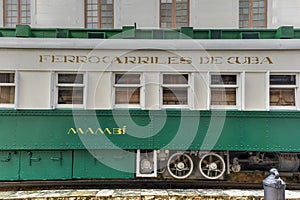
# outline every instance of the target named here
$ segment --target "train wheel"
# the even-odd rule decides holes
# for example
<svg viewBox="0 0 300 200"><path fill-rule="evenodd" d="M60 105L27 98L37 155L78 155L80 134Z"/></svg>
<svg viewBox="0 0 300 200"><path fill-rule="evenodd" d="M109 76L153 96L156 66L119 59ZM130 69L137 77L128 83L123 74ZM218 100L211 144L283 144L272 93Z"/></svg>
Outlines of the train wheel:
<svg viewBox="0 0 300 200"><path fill-rule="evenodd" d="M190 156L186 154L178 153L174 153L176 154L171 155L169 159L168 160L167 167L169 174L173 177L177 179L182 179L186 178L192 173L194 165L192 160Z"/></svg>
<svg viewBox="0 0 300 200"><path fill-rule="evenodd" d="M199 168L200 172L205 178L210 179L219 179L225 172L225 162L223 158L219 155L214 153L209 153L202 156L199 162Z"/></svg>

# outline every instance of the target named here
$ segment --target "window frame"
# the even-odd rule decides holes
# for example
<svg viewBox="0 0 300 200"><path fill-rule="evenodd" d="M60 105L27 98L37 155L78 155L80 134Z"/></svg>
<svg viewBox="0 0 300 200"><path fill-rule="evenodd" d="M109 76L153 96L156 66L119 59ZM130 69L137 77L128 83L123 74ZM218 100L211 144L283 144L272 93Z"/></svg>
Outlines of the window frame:
<svg viewBox="0 0 300 200"><path fill-rule="evenodd" d="M5 72L7 71L1 71L0 73L3 74L14 74L14 83L4 83L0 82L0 87L14 87L14 102L10 104L11 103L7 103L1 104L0 102L0 108L16 108L17 101L18 95L17 97L18 91L17 83L18 81L18 77L17 72L9 71Z"/></svg>
<svg viewBox="0 0 300 200"><path fill-rule="evenodd" d="M162 1L164 0L160 0L159 5L159 24L160 28L161 28L181 28L176 26L177 23L176 18L176 0L170 0L172 1L171 6L172 6L171 11L171 27L163 27L162 24L163 23L164 23L162 19ZM187 0L187 17L186 15L187 20L187 24L184 26L181 27L188 27L190 24L190 0Z"/></svg>
<svg viewBox="0 0 300 200"><path fill-rule="evenodd" d="M86 73L82 72L56 72L55 75L55 94L54 96L55 108L85 108L86 106L86 88L87 82ZM82 88L83 92L82 97L82 104L63 104L58 102L59 94L59 87L75 87ZM83 83L73 83L75 84L69 83L58 83L59 78L57 77L61 74L65 74L64 75L68 74L73 75L83 75Z"/></svg>
<svg viewBox="0 0 300 200"><path fill-rule="evenodd" d="M113 97L112 95L113 103L113 107L116 108L142 108L143 104L144 96L144 92L143 94L144 86L143 88L144 82L143 73L137 72L127 73L129 72L116 72L112 74L113 78L112 77L113 85L113 93L112 91ZM116 103L116 88L139 88L140 92L139 90L140 95L139 104L132 104L128 103L126 104L120 103ZM133 74L137 74L141 77L139 77L140 83L138 84L116 84L115 82L117 73L118 74L126 74L130 75Z"/></svg>
<svg viewBox="0 0 300 200"><path fill-rule="evenodd" d="M209 76L209 103L210 109L231 109L236 110L236 109L240 110L241 108L241 86L242 88L241 79L241 74L239 73L210 73ZM235 98L236 104L234 105L212 105L212 88L235 88L236 90L235 89L236 95L235 93L236 98L236 100ZM227 75L235 75L236 77L236 84L212 84L212 76L215 75L220 75L218 76Z"/></svg>
<svg viewBox="0 0 300 200"><path fill-rule="evenodd" d="M88 5L88 0L85 0L84 3L84 8L85 12L84 15L85 24L85 28L114 28L114 0L110 0L112 1L112 19L111 27L104 27L103 24L109 24L107 23L102 23L103 19L102 16L102 12L103 10L101 9L102 5L101 0L97 0L97 11L93 10L91 11L97 12L97 16L96 16L98 21L97 26L98 27L94 27L92 24L92 27L89 27L88 24L88 15L87 15L89 10L88 9L89 3ZM106 4L104 5L108 5L110 4Z"/></svg>
<svg viewBox="0 0 300 200"><path fill-rule="evenodd" d="M241 11L241 5L240 7L241 0L239 1L239 28L265 28L267 27L267 23L268 7L268 2L267 0L263 0L264 2L264 14L263 12L264 18L264 26L254 26L254 21L257 21L255 20L254 19L254 11L253 2L256 0L248 0L249 4L248 9L248 19L246 20L241 20L241 14L240 9ZM248 26L241 26L241 21L248 21ZM262 8L260 7L254 7L257 8ZM245 1L246 0L242 0L243 1ZM259 21L261 20L256 20Z"/></svg>
<svg viewBox="0 0 300 200"><path fill-rule="evenodd" d="M299 77L297 73L269 73L268 80L268 86L269 84L268 91L268 105L270 110L296 110L297 108L297 96L298 91ZM294 89L294 106L285 106L281 105L277 106L271 106L271 100L270 96L271 88L275 88L290 89ZM295 77L295 85L282 84L280 85L271 85L270 81L271 75L294 75Z"/></svg>
<svg viewBox="0 0 300 200"><path fill-rule="evenodd" d="M32 5L30 0L24 4L23 3L22 5L22 0L17 0L17 16L8 17L7 14L7 8L8 0L4 0L3 3L3 26L6 27L14 27L18 24L31 24L31 18L32 20L31 13L31 9ZM16 18L16 22L12 22L8 23L7 20L9 18L13 19ZM22 8L23 5L27 8L28 6L29 10L29 15L27 15L28 11L26 8L25 12ZM26 23L22 23L22 19L24 18L26 19ZM26 13L24 17L22 17L22 15L24 12Z"/></svg>
<svg viewBox="0 0 300 200"><path fill-rule="evenodd" d="M183 73L161 73L160 78L161 82L160 89L160 104L162 108L190 108L191 104L191 81L192 78L191 73L185 72L181 72ZM186 88L187 90L187 104L172 104L174 105L168 104L163 104L164 101L163 96L163 89L164 87L171 88ZM163 76L165 75L188 75L188 83L186 84L164 84Z"/></svg>

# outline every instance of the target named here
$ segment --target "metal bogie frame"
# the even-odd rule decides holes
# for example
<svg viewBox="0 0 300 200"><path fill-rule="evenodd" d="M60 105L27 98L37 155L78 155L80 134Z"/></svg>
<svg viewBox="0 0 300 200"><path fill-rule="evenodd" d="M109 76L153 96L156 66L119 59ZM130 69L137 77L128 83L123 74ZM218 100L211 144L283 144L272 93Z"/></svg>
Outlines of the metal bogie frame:
<svg viewBox="0 0 300 200"><path fill-rule="evenodd" d="M251 152L207 151L194 151L186 150L188 151L174 150L136 150L136 177L158 177L158 174L162 174L163 178L170 179L208 179L213 180L224 179L225 173L229 174L232 172L237 173L243 170L254 168L259 164L261 168L276 167L285 172L297 172L300 165L300 159L297 153L259 152Z"/></svg>
<svg viewBox="0 0 300 200"><path fill-rule="evenodd" d="M225 152L196 151L164 150L137 150L136 161L136 177L156 177L160 172L164 178L169 179L213 179L211 180L219 179L223 179L226 171L229 173L228 168L225 167L230 165L228 158L229 154ZM225 163L224 158L227 158Z"/></svg>
<svg viewBox="0 0 300 200"><path fill-rule="evenodd" d="M184 179L189 177L193 171L194 167L193 161L189 154L178 152L173 154L169 157L167 164L167 169L170 175L176 179Z"/></svg>
<svg viewBox="0 0 300 200"><path fill-rule="evenodd" d="M157 177L157 151L155 150L139 150L139 148L136 152L136 177Z"/></svg>
<svg viewBox="0 0 300 200"><path fill-rule="evenodd" d="M226 170L226 165L223 157L220 155L216 153L212 152L209 153L201 156L198 167L199 167L199 170L202 176L208 179L217 179L221 178L224 174Z"/></svg>
<svg viewBox="0 0 300 200"><path fill-rule="evenodd" d="M231 156L230 162L232 163L229 167L231 171L237 173L243 170L266 170L270 168L277 168L279 171L284 172L293 172L293 173L298 171L300 166L300 160L299 155L298 153L290 152L272 152L256 151L254 152L250 151L247 151L243 152L230 152Z"/></svg>

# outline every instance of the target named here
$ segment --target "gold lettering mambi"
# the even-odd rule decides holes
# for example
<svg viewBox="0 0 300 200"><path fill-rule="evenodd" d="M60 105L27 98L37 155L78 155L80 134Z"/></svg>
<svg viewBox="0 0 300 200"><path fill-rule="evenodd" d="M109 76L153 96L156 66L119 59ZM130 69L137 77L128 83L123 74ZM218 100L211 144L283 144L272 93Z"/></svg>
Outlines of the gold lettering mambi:
<svg viewBox="0 0 300 200"><path fill-rule="evenodd" d="M106 134L111 135L122 135L126 134L126 126L122 126L124 127L110 128L95 128L95 129L88 127L90 128L73 128L73 127L68 130L67 134L70 135L70 134L77 135L77 134L84 135L96 135L100 134L102 135Z"/></svg>

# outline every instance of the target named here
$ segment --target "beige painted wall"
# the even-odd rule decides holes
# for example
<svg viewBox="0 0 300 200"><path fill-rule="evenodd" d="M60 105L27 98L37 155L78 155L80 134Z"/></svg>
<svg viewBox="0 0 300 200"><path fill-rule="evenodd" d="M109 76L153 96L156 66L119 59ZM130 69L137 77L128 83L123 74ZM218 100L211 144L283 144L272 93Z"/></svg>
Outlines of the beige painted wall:
<svg viewBox="0 0 300 200"><path fill-rule="evenodd" d="M300 27L300 11L299 13L300 7L300 1L298 0L269 0L268 3L268 28L276 28L280 26L289 26Z"/></svg>
<svg viewBox="0 0 300 200"><path fill-rule="evenodd" d="M227 1L221 0L190 0L190 26L201 28L238 28L238 18L239 12L238 8L239 4L238 5L238 0L225 0Z"/></svg>
<svg viewBox="0 0 300 200"><path fill-rule="evenodd" d="M32 27L45 27L68 28L75 27L84 28L84 0L31 0L31 15ZM239 0L190 0L190 26L197 28L215 28L219 29L226 28L238 28L239 14ZM138 28L159 28L159 0L115 0L114 7L114 24L115 28L120 28L127 25L134 25L135 22ZM267 28L276 28L280 26L288 25L296 27L300 27L300 11L300 0L268 0ZM0 16L3 16L3 5L3 1L0 1ZM0 17L0 26L3 26L3 17Z"/></svg>
<svg viewBox="0 0 300 200"><path fill-rule="evenodd" d="M268 73L289 73L296 74L299 80L300 71L299 67L300 59L298 51L238 51L210 51L206 54L201 51L178 51L174 52L150 51L132 51L125 56L158 56L160 60L161 64L148 64L116 63L111 64L101 63L91 63L87 64L67 62L63 62L62 57L58 57L57 62L53 63L48 59L41 63L38 55L81 55L98 56L102 58L109 55L122 55L122 51L96 50L92 51L86 50L22 50L2 49L0 52L1 61L0 66L0 72L15 71L18 75L18 102L17 109L52 109L51 105L55 105L55 97L51 97L55 92L55 74L58 72L75 72L79 71L85 74L86 103L83 108L90 109L110 109L114 108L113 81L113 72L131 72L140 73L142 78L142 92L141 109L161 109L161 75L164 73L186 73L190 74L190 100L189 109L202 110L206 110L210 109L209 100L209 73L232 73L237 74L239 80L238 89L238 109L253 110L268 110ZM237 58L243 58L250 55L253 64L245 64L231 63ZM190 57L194 64L178 64L177 56ZM272 63L264 62L258 64L255 56L262 60L265 56L269 57ZM297 105L299 110L299 92L296 93ZM166 63L168 56L173 56L171 60L171 64ZM209 55L208 60L201 60L200 57Z"/></svg>
<svg viewBox="0 0 300 200"><path fill-rule="evenodd" d="M114 19L115 28L121 28L122 26L126 26L130 25L133 26L135 22L137 26L137 28L158 28L159 26L159 0L125 0L127 1L121 0L115 0L114 3L115 14Z"/></svg>
<svg viewBox="0 0 300 200"><path fill-rule="evenodd" d="M31 27L47 27L66 28L77 27L84 28L84 0L49 0L34 0L33 8L32 13L33 18Z"/></svg>
<svg viewBox="0 0 300 200"><path fill-rule="evenodd" d="M267 84L266 76L266 72L260 73L250 72L245 74L245 110L266 110L267 106L266 103L267 87L264 86Z"/></svg>
<svg viewBox="0 0 300 200"><path fill-rule="evenodd" d="M53 94L51 90L53 88L51 80L51 72L40 72L24 71L20 71L22 72L18 72L18 79L19 77L18 84L18 103L17 108L22 109L28 109L26 108L35 109L49 109L51 108L51 104L52 98L51 94Z"/></svg>
<svg viewBox="0 0 300 200"><path fill-rule="evenodd" d="M89 109L112 109L112 80L111 82L112 73L110 72L89 72L86 77L87 77L87 88L86 86L87 92L87 104L86 108Z"/></svg>

